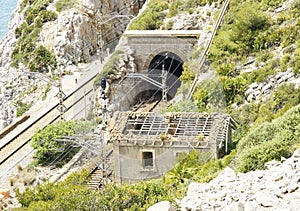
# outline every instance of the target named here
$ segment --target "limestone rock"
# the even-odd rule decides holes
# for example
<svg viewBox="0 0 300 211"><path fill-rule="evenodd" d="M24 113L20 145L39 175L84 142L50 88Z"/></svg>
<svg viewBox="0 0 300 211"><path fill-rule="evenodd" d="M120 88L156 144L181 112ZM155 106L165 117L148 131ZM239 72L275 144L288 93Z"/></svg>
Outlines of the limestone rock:
<svg viewBox="0 0 300 211"><path fill-rule="evenodd" d="M99 41L98 37L100 26L103 34L105 31L104 43L118 38L126 28L130 18L113 18L117 15L132 16L138 13L138 5L137 1L133 2L126 0L84 0L76 3L74 8L60 12L58 16L57 20L45 23L43 25L37 45L43 45L55 55L58 66L63 67L63 74L75 74L79 72L79 64L91 61L98 57L97 52L99 48ZM17 40L14 33L17 27L21 25L24 19L24 10L20 11L20 5L23 1L19 1L16 9L13 13L9 25L9 30L3 39L0 40L0 93L5 95L0 101L0 130L13 121L16 117L17 102L21 95L20 101L34 104L42 98L46 87L43 82L26 79L22 76L25 70L24 66L20 64L18 69L11 67L11 55L13 51L14 45ZM55 8L55 1L47 6L47 10L57 12ZM131 71L135 71L136 67L133 61L130 61L130 65ZM112 51L116 45L111 43L105 47ZM36 91L30 91L34 86L41 87ZM50 73L51 77L59 72ZM104 51L104 56L108 55L108 51Z"/></svg>
<svg viewBox="0 0 300 211"><path fill-rule="evenodd" d="M265 192L257 192L255 195L255 199L259 205L262 205L264 207L276 207L276 206L278 203L278 197L277 197L274 195L268 192L264 191Z"/></svg>
<svg viewBox="0 0 300 211"><path fill-rule="evenodd" d="M191 211L202 210L230 210L234 211L261 210L298 210L300 207L300 164L300 148L294 152L293 156L282 161L271 161L266 164L266 170L258 170L245 173L240 173L236 174L232 169L228 168L224 169L217 177L208 183L199 184L199 183L192 182L189 186L187 194L178 204L182 211L191 210Z"/></svg>
<svg viewBox="0 0 300 211"><path fill-rule="evenodd" d="M174 206L175 205L170 204L172 203L168 201L162 201L160 202L155 204L148 208L147 211L174 211L176 210Z"/></svg>

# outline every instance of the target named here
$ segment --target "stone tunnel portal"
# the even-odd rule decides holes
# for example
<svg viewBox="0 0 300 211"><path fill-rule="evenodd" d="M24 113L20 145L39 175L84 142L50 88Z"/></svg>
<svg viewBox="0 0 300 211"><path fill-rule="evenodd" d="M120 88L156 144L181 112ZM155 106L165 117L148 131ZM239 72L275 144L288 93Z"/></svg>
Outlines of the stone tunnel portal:
<svg viewBox="0 0 300 211"><path fill-rule="evenodd" d="M153 79L162 84L162 76L163 68L167 73L167 78L166 82L167 90L167 99L169 100L173 98L181 84L180 77L182 75L183 67L183 61L177 54L170 52L165 51L160 53L153 57L148 68L148 77ZM162 98L162 89L149 83L148 88L139 94L138 99L142 100L148 100L150 99L157 100Z"/></svg>

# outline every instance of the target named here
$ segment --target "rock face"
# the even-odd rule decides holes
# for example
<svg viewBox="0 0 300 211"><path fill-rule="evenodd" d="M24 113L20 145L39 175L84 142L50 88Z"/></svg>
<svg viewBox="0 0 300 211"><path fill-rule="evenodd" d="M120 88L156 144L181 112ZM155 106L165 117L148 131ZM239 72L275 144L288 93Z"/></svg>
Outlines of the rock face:
<svg viewBox="0 0 300 211"><path fill-rule="evenodd" d="M106 52L106 48L113 49L117 42L111 42L118 38L126 28L131 17L139 12L139 6L136 1L126 0L82 0L71 9L63 11L58 14L57 20L44 24L37 45L43 45L55 55L57 63L63 70L63 74L71 75L75 73L79 75L81 71L78 67L78 63L85 63L91 61L96 58L99 59L100 47L103 44ZM0 130L13 121L17 115L17 109L22 105L33 105L44 96L47 91L47 83L40 80L35 80L23 77L27 69L21 65L18 69L11 67L11 56L14 44L17 40L14 34L16 28L21 25L24 19L24 11L20 12L20 0L16 9L13 14L9 24L9 31L0 42ZM47 8L47 10L57 11L53 2ZM58 71L45 76L51 77L54 74L58 74ZM101 36L103 40L102 44L100 38ZM37 87L33 91L32 87Z"/></svg>
<svg viewBox="0 0 300 211"><path fill-rule="evenodd" d="M164 201L160 202L156 204L155 204L147 209L147 211L174 211L176 210L174 206L168 201Z"/></svg>
<svg viewBox="0 0 300 211"><path fill-rule="evenodd" d="M291 158L278 161L271 161L266 164L266 170L259 170L246 173L240 173L236 174L231 168L224 169L215 179L208 183L201 184L197 183L191 183L188 189L187 196L182 199L179 203L182 211L211 210L249 211L252 210L284 210L295 211L300 209L300 149L297 149Z"/></svg>
<svg viewBox="0 0 300 211"><path fill-rule="evenodd" d="M261 97L265 97L278 87L284 83L294 83L296 87L300 87L300 80L299 76L294 74L291 67L285 72L280 72L275 75L269 76L268 78L265 82L257 83L256 82L251 84L248 88L245 93L245 97L248 103L252 101L257 100Z"/></svg>

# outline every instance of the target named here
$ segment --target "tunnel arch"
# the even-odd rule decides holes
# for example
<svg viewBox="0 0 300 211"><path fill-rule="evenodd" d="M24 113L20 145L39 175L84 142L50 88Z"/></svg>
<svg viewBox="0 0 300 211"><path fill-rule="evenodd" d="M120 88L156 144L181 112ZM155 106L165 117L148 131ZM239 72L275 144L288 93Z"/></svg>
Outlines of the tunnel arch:
<svg viewBox="0 0 300 211"><path fill-rule="evenodd" d="M163 68L167 72L166 75L167 80L166 84L168 88L167 95L168 100L173 98L181 84L180 77L182 75L183 67L184 60L180 56L175 53L168 51L162 51L153 56L147 68L148 77L149 77L158 82L162 84L162 76ZM150 83L149 83L147 88L140 93L138 98L141 99L153 98L153 100L162 99L162 89Z"/></svg>
<svg viewBox="0 0 300 211"><path fill-rule="evenodd" d="M169 46L167 47L163 47L155 49L157 50L152 51L152 53L146 58L144 63L143 63L141 71L144 72L144 70L148 70L149 66L151 62L154 58L154 57L162 52L169 52L175 54L184 62L188 61L189 57L189 52L184 52L186 51L176 48L174 48Z"/></svg>

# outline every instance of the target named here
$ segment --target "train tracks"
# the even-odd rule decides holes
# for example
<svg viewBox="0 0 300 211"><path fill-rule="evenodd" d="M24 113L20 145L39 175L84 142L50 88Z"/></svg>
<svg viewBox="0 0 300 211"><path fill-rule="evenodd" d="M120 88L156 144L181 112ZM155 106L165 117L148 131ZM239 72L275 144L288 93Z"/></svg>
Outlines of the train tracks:
<svg viewBox="0 0 300 211"><path fill-rule="evenodd" d="M58 120L60 117L60 113L57 109L59 102L52 103L44 112L38 116L32 117L26 120L26 126L22 128L18 128L14 125L12 130L3 137L0 142L0 171L2 172L11 166L14 161L19 159L17 154L24 150L28 150L28 144L35 132ZM81 84L64 98L64 106L66 107L65 114L65 119L68 120L72 119L78 113L82 111L86 105L86 98L92 95L94 91L94 82L96 73L87 80ZM19 132L15 130L20 129ZM25 153L23 151L22 155Z"/></svg>
<svg viewBox="0 0 300 211"><path fill-rule="evenodd" d="M161 101L162 103L161 99L159 100L157 100L149 103L143 102L133 107L131 111L134 112L151 112L158 106Z"/></svg>

